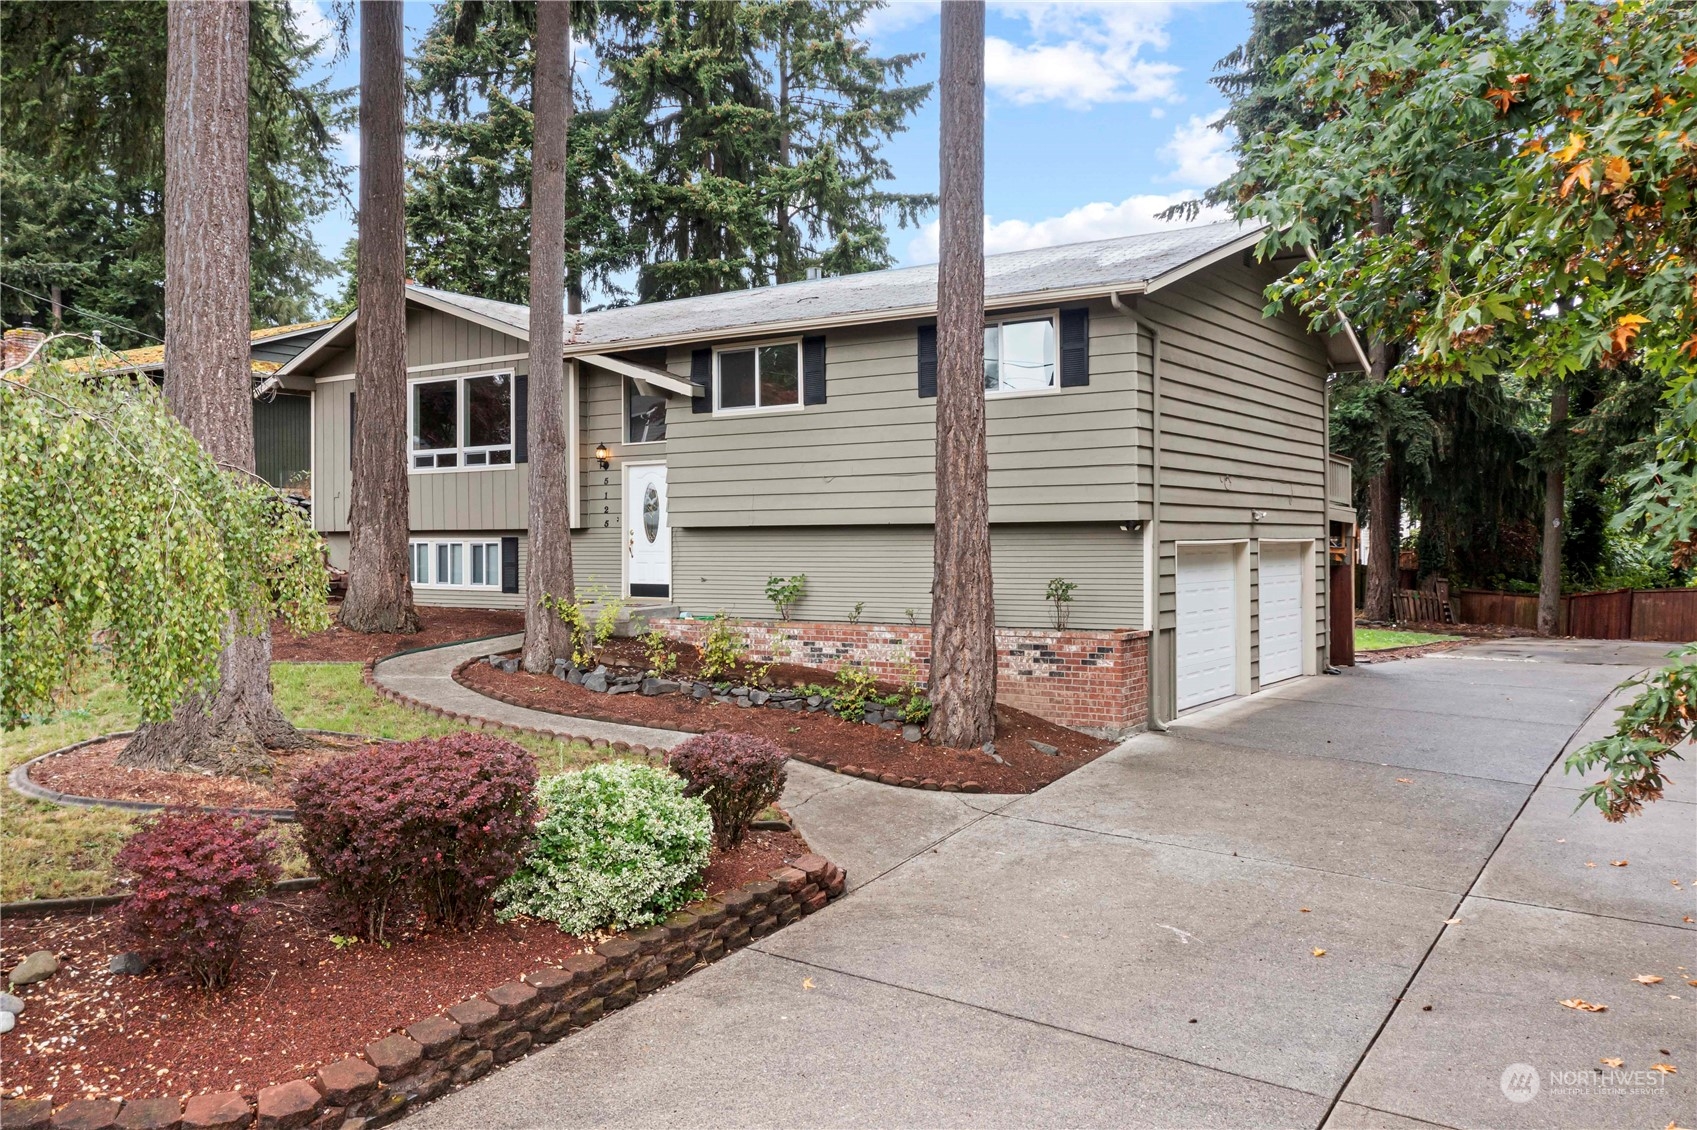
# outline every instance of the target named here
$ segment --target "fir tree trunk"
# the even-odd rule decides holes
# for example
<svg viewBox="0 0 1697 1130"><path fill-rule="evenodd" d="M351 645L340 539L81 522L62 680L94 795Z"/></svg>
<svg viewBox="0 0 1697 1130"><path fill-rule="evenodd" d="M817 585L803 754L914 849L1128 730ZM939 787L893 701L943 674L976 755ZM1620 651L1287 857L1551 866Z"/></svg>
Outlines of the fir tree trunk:
<svg viewBox="0 0 1697 1130"><path fill-rule="evenodd" d="M1395 611L1394 597L1399 585L1399 569L1401 518L1401 500L1394 468L1388 459L1368 481L1369 529L1367 582L1362 615L1369 621L1391 621Z"/></svg>
<svg viewBox="0 0 1697 1130"><path fill-rule="evenodd" d="M952 747L979 746L995 737L996 663L987 487L987 458L983 363L984 277L983 249L984 5L981 0L956 0L943 7L941 54L940 264L938 276L935 529L930 694L934 705L929 727L933 742Z"/></svg>
<svg viewBox="0 0 1697 1130"><path fill-rule="evenodd" d="M535 38L536 58L532 87L534 127L532 173L529 370L529 544L523 667L536 674L551 672L554 660L571 652L570 630L561 618L543 604L546 597L572 600L574 587L568 487L568 448L565 427L565 378L562 357L564 335L566 164L571 107L569 4L547 3L537 5Z"/></svg>
<svg viewBox="0 0 1697 1130"><path fill-rule="evenodd" d="M168 41L166 86L165 243L166 398L175 414L214 459L237 474L254 472L252 380L249 353L248 98L248 7L214 0L184 0L167 8ZM273 762L267 750L305 744L274 704L269 674L270 634L237 635L233 621L219 665L220 683L210 695L190 695L167 722L143 727L124 749L119 763L132 767L254 776L268 774Z"/></svg>
<svg viewBox="0 0 1697 1130"><path fill-rule="evenodd" d="M360 103L361 156L359 202L357 359L358 374L356 430L353 438L348 587L338 617L342 625L358 632L414 633L419 627L410 581L407 440L405 309L404 66L402 7L396 0L361 0Z"/></svg>
<svg viewBox="0 0 1697 1130"><path fill-rule="evenodd" d="M1566 425L1569 412L1568 384L1564 381L1557 384L1553 394L1551 410L1551 430L1556 439L1558 452L1546 470L1540 585L1537 615L1537 633L1541 636L1554 636L1559 630L1565 507L1565 458L1561 453L1560 432Z"/></svg>

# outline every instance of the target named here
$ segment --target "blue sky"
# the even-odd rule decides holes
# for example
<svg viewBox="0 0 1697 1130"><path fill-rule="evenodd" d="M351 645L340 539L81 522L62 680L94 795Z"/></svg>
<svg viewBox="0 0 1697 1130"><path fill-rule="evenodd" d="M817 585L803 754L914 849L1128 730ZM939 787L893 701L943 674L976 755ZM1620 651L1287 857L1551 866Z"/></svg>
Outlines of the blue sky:
<svg viewBox="0 0 1697 1130"><path fill-rule="evenodd" d="M1208 81L1216 61L1242 41L1249 27L1249 10L1241 3L991 3L987 11L986 250L992 253L1159 229L1154 213L1221 180L1231 169L1227 140L1208 127L1224 104ZM936 77L939 28L938 4L924 0L898 0L871 17L862 29L878 53L919 52L925 56L910 78L928 82ZM937 185L938 106L934 94L906 131L887 146L899 191L934 192ZM934 219L923 229L891 230L891 249L903 265L933 260L936 255ZM354 232L349 208L322 218L314 231L322 247L333 256ZM417 42L432 17L429 3L405 4L409 45ZM293 0L306 27L328 29L325 0ZM326 50L324 66L341 86L357 83L357 55L332 63ZM344 160L357 164L357 137L346 136ZM333 280L320 288L327 295L339 288Z"/></svg>

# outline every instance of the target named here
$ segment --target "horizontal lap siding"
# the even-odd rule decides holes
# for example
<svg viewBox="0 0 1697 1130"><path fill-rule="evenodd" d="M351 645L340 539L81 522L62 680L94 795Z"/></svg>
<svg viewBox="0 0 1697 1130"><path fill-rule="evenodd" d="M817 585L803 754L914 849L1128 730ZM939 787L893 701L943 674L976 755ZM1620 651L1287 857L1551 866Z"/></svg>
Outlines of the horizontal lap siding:
<svg viewBox="0 0 1697 1130"><path fill-rule="evenodd" d="M1325 560L1326 514L1325 358L1323 345L1291 317L1264 318L1262 290L1276 276L1265 268L1225 264L1146 299L1141 310L1147 322L1160 328L1162 343L1162 542L1158 592L1162 671L1172 671L1172 630L1176 624L1176 543L1182 541L1250 541L1251 675L1258 685L1258 543L1260 539L1314 539L1314 638L1317 648L1325 647ZM1172 679L1162 679L1167 713L1172 712ZM1262 521L1251 520L1254 509L1268 514Z"/></svg>
<svg viewBox="0 0 1697 1130"><path fill-rule="evenodd" d="M827 403L774 414L718 417L673 409L668 436L672 525L683 528L865 524L930 524L934 494L935 400L917 397L916 322L834 331L827 335ZM1131 520L1138 516L1138 413L1132 397L1135 343L1126 320L1101 302L1092 307L1090 386L1025 397L991 399L986 408L992 522ZM676 348L667 359L672 371L688 372L690 350Z"/></svg>
<svg viewBox="0 0 1697 1130"><path fill-rule="evenodd" d="M681 529L673 533L674 597L684 610L699 615L723 611L746 618L771 618L774 609L764 594L767 577L807 574L806 593L796 613L807 620L843 621L858 601L865 604L860 619L866 623L905 623L910 607L921 624L929 620L933 536L929 526L841 527L800 526L791 528ZM1068 623L1075 628L1140 627L1143 596L1141 539L1110 524L1089 525L996 525L992 533L997 624L1007 627L1050 627L1050 607L1043 598L1050 578L1061 576L1078 584Z"/></svg>

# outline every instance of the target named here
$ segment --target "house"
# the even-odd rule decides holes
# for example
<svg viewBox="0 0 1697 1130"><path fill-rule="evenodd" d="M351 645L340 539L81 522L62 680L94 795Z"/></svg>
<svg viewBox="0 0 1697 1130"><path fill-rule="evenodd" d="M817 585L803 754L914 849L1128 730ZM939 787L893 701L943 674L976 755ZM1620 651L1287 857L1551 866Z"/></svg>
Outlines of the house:
<svg viewBox="0 0 1697 1130"><path fill-rule="evenodd" d="M986 260L986 385L995 606L1008 653L1002 686L1073 698L1048 714L1081 727L1120 733L1146 720L1321 670L1329 663L1330 548L1350 525L1348 471L1330 462L1326 446L1329 343L1293 316L1263 317L1263 290L1282 268L1252 261L1257 233L1224 224L992 256ZM668 628L688 636L691 613L771 620L768 577L807 575L797 617L814 625L807 660L888 663L891 650L924 653L931 591L936 267L921 266L605 310L569 320L563 367L573 474L569 487L577 583L682 610ZM515 607L522 601L527 525L528 308L411 285L407 321L414 592L419 603ZM352 314L279 369L285 386L315 389L315 519L338 565L346 562L350 440L359 405ZM1057 576L1077 585L1065 634L1056 631L1045 590Z"/></svg>

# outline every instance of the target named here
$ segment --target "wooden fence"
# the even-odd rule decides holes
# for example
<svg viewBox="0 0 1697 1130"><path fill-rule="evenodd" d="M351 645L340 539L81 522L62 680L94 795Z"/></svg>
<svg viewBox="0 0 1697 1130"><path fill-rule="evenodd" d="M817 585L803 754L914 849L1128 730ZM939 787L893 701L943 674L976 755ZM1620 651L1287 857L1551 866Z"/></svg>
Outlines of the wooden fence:
<svg viewBox="0 0 1697 1130"><path fill-rule="evenodd" d="M1697 641L1697 588L1653 590L1624 589L1562 596L1557 633L1584 638L1680 642ZM1457 619L1464 623L1537 629L1537 595L1463 588L1455 601Z"/></svg>

